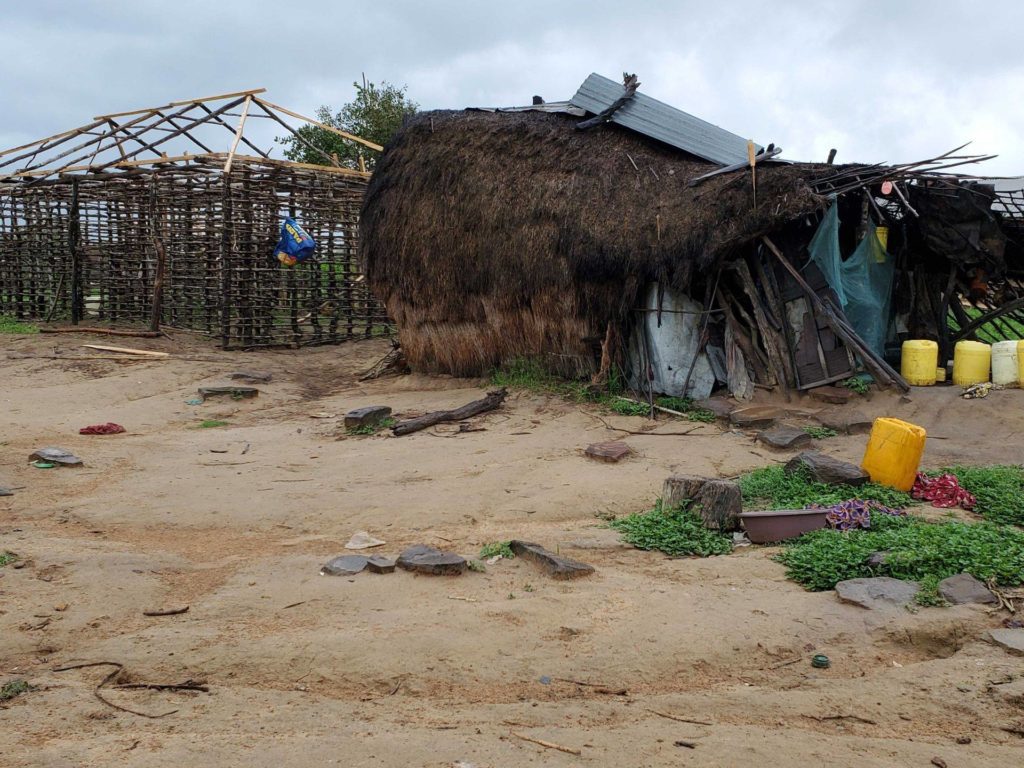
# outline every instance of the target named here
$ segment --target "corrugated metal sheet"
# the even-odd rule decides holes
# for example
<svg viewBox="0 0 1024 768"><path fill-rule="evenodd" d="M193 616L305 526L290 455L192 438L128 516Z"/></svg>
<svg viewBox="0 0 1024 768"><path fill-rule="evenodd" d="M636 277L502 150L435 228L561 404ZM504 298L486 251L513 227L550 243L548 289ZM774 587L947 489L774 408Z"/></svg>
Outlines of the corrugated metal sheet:
<svg viewBox="0 0 1024 768"><path fill-rule="evenodd" d="M715 163L726 165L747 161L747 140L641 93L637 94L613 114L610 121ZM571 104L598 115L623 94L623 85L593 72L570 100Z"/></svg>
<svg viewBox="0 0 1024 768"><path fill-rule="evenodd" d="M473 107L468 109L475 111L498 112L517 112L534 111L552 113L562 113L582 117L586 115L586 110L580 107L573 106L569 101L559 101L536 105L494 108L490 107Z"/></svg>

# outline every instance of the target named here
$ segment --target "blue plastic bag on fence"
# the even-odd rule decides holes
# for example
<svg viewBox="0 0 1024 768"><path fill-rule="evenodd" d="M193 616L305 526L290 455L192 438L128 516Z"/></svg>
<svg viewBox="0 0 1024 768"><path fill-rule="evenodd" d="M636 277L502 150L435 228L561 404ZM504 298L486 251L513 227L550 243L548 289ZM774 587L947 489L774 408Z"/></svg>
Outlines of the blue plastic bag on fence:
<svg viewBox="0 0 1024 768"><path fill-rule="evenodd" d="M309 258L314 252L316 245L312 237L305 232L294 219L289 217L285 219L281 227L280 239L275 249L275 257L285 266L292 266Z"/></svg>

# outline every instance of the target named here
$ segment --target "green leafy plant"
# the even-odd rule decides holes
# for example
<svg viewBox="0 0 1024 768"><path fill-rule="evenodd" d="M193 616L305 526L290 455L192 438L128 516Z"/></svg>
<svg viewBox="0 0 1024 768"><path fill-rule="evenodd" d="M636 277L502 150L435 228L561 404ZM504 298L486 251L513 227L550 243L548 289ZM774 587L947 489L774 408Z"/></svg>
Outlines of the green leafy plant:
<svg viewBox="0 0 1024 768"><path fill-rule="evenodd" d="M657 550L673 556L696 555L703 557L727 554L732 550L731 538L721 533L706 528L702 519L685 504L665 510L660 499L650 511L628 515L612 522L608 525L622 534L623 541L643 550Z"/></svg>
<svg viewBox="0 0 1024 768"><path fill-rule="evenodd" d="M913 501L909 494L884 486L869 482L856 488L813 481L805 471L788 473L783 466L771 466L758 469L742 476L739 482L745 506L749 508L772 509L801 509L813 504L827 506L851 499L872 500L894 509L906 507Z"/></svg>
<svg viewBox="0 0 1024 768"><path fill-rule="evenodd" d="M695 422L713 423L716 419L715 413L708 409L695 405L693 401L687 397L679 397L661 396L656 399L657 404L668 409L684 413L689 420Z"/></svg>
<svg viewBox="0 0 1024 768"><path fill-rule="evenodd" d="M840 385L849 389L861 395L866 395L870 389L870 383L862 378L854 376L840 382Z"/></svg>
<svg viewBox="0 0 1024 768"><path fill-rule="evenodd" d="M353 436L362 436L373 435L383 430L393 428L397 422L393 417L387 417L376 423L363 425L355 427L346 428L346 434Z"/></svg>
<svg viewBox="0 0 1024 768"><path fill-rule="evenodd" d="M0 702L5 702L34 689L26 680L17 679L4 684L0 689Z"/></svg>
<svg viewBox="0 0 1024 768"><path fill-rule="evenodd" d="M467 563L467 568L472 571L482 573L486 572L486 567L484 563L479 560L468 560Z"/></svg>
<svg viewBox="0 0 1024 768"><path fill-rule="evenodd" d="M9 316L0 315L0 334L35 334L39 332L38 327L29 323L25 323Z"/></svg>
<svg viewBox="0 0 1024 768"><path fill-rule="evenodd" d="M814 439L819 440L835 437L838 435L837 431L830 428L818 426L809 426L804 427L804 431Z"/></svg>
<svg viewBox="0 0 1024 768"><path fill-rule="evenodd" d="M18 559L18 556L14 553L7 551L0 551L0 568L14 562Z"/></svg>
<svg viewBox="0 0 1024 768"><path fill-rule="evenodd" d="M952 466L939 471L953 473L962 487L975 496L977 503L974 511L989 521L1024 526L1024 467L1011 465L973 466Z"/></svg>
<svg viewBox="0 0 1024 768"><path fill-rule="evenodd" d="M629 400L617 399L609 401L608 406L614 412L622 415L639 416L647 416L650 412L650 407L648 404Z"/></svg>
<svg viewBox="0 0 1024 768"><path fill-rule="evenodd" d="M528 583L524 585L523 590L525 592L530 593L534 592L534 588L532 584Z"/></svg>
<svg viewBox="0 0 1024 768"><path fill-rule="evenodd" d="M882 575L922 583L921 603L934 604L939 598L933 587L939 580L964 572L984 581L991 578L1000 584L1011 586L1024 583L1024 532L1013 527L986 522L966 523L955 521L930 522L911 516L871 515L871 528L843 532L827 529L807 533L786 547L776 558L787 567L787 576L813 591L832 589L838 581ZM886 555L872 563L871 556L881 552Z"/></svg>
<svg viewBox="0 0 1024 768"><path fill-rule="evenodd" d="M202 429L215 428L221 427L229 425L229 422L223 420L212 419L208 420L204 420L198 424L198 428Z"/></svg>
<svg viewBox="0 0 1024 768"><path fill-rule="evenodd" d="M481 549L479 556L481 560L486 560L499 555L503 558L508 559L513 559L515 555L510 546L510 541L499 541L486 544Z"/></svg>

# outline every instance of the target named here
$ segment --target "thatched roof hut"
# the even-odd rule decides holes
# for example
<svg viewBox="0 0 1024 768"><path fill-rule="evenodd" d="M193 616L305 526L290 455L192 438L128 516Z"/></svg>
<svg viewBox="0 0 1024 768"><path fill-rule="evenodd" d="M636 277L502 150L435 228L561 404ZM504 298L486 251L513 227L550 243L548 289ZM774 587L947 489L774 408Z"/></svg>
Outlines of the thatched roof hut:
<svg viewBox="0 0 1024 768"><path fill-rule="evenodd" d="M594 348L610 324L625 324L641 289L653 280L693 294L713 265L729 258L753 239L826 204L803 180L833 166L766 165L758 168L756 209L750 174L723 175L691 188L687 183L717 166L613 124L579 132L570 116L530 111L503 113L466 111L422 113L407 125L386 150L369 185L362 216L362 253L371 290L386 303L410 363L418 369L477 376L494 366L518 357L543 357L551 368L571 375L591 371L596 363Z"/></svg>

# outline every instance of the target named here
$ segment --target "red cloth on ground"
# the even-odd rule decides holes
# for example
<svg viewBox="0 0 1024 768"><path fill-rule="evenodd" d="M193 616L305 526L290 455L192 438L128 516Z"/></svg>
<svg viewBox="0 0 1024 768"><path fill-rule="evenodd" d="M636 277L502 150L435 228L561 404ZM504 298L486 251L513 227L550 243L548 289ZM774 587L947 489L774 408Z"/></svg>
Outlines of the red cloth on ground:
<svg viewBox="0 0 1024 768"><path fill-rule="evenodd" d="M115 423L110 422L104 424L87 426L79 430L79 434L84 435L107 435L123 433L126 431L124 427Z"/></svg>
<svg viewBox="0 0 1024 768"><path fill-rule="evenodd" d="M944 474L937 477L928 477L922 473L918 473L911 494L913 498L931 502L933 507L942 508L949 508L960 506L966 510L972 510L976 504L976 500L974 496L960 486L956 477L951 474Z"/></svg>

